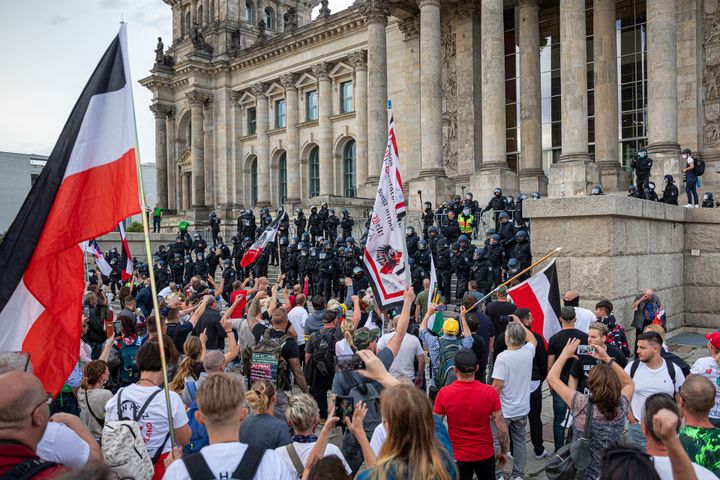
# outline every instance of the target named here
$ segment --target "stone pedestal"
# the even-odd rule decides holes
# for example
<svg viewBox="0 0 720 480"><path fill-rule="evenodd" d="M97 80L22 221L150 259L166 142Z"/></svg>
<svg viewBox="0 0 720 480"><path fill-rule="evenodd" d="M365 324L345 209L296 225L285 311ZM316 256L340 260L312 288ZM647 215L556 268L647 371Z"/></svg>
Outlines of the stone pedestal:
<svg viewBox="0 0 720 480"><path fill-rule="evenodd" d="M553 198L574 197L587 195L591 188L599 183L599 170L596 164L587 159L580 158L573 160L560 162L552 165L549 175L548 197Z"/></svg>
<svg viewBox="0 0 720 480"><path fill-rule="evenodd" d="M606 193L611 192L625 192L631 183L631 179L625 170L619 167L618 162L614 161L609 161L605 162L597 162L596 164L599 170L599 181Z"/></svg>
<svg viewBox="0 0 720 480"><path fill-rule="evenodd" d="M418 201L417 191L421 189L423 202L430 201L435 209L448 199L451 195L455 194L455 186L454 181L446 177L443 170L435 171L422 172L419 176L410 181L410 186L407 192L405 193L409 211L420 209L421 207Z"/></svg>
<svg viewBox="0 0 720 480"><path fill-rule="evenodd" d="M548 188L548 178L544 175L544 171L541 169L537 170L525 169L520 174L518 179L519 181L519 191L529 196L534 192L539 192L543 198L547 196Z"/></svg>
<svg viewBox="0 0 720 480"><path fill-rule="evenodd" d="M671 142L663 143L652 143L647 146L648 155L653 159L653 166L651 180L655 182L658 187L660 185L664 175L668 174L673 175L682 195L682 169L685 165L683 164L684 160L681 155L679 145Z"/></svg>
<svg viewBox="0 0 720 480"><path fill-rule="evenodd" d="M518 192L518 178L516 174L506 166L504 168L496 166L492 168L483 167L477 172L470 177L469 190L474 193L476 199L481 203L491 196L493 191L496 187L500 187L505 195L516 195Z"/></svg>

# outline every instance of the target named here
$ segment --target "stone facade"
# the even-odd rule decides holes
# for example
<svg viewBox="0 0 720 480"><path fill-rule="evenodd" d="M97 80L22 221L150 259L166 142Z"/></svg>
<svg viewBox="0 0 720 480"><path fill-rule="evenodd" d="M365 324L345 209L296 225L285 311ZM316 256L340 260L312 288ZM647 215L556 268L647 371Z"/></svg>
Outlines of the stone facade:
<svg viewBox="0 0 720 480"><path fill-rule="evenodd" d="M401 165L411 207L418 206L416 192L436 205L468 186L483 203L496 185L510 193L538 191L551 197L585 196L592 186L601 182L606 191L622 191L631 180L623 166L624 161L618 122L618 82L623 74L617 67L616 20L633 0L587 0L584 5L573 0L476 0L459 4L443 0L359 0L347 10L332 14L325 6L316 20L309 19L317 0L292 4L283 0L165 0L173 9L173 43L167 51L155 50L156 66L141 83L153 92L152 112L156 115L157 196L163 207L201 223L214 208L225 218L234 218L240 209L254 206L305 205L324 200L358 209L371 206L387 135L387 99L392 100ZM647 51L646 137L642 139L657 162L652 177L659 186L665 173L680 174L679 148L685 145L704 156L709 166L703 181L705 190L720 184L720 78L720 14L717 0L649 0L637 4L646 9ZM558 23L562 146L555 162L547 162L544 95L541 91L541 61L546 44L543 24ZM509 108L510 96L517 97L517 126ZM585 28L592 30L591 53L585 38ZM590 82L595 100L591 113L589 108ZM517 92L507 78L519 78ZM518 154L510 154L511 142L516 142Z"/></svg>
<svg viewBox="0 0 720 480"><path fill-rule="evenodd" d="M720 218L714 209L688 209L614 195L579 198L546 199L524 203L524 215L532 219L532 249L534 258L540 258L556 247L563 247L556 259L561 292L575 288L581 295L581 306L594 310L595 302L607 298L614 304L614 314L631 331L633 297L644 288L652 288L665 305L669 329L684 327L712 328L717 326L717 313L720 309L720 279L717 275L717 267L720 263Z"/></svg>

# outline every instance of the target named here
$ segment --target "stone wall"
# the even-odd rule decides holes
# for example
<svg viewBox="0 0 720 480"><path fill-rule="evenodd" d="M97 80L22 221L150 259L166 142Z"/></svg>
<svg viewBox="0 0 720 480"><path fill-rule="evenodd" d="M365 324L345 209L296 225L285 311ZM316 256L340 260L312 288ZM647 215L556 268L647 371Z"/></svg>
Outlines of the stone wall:
<svg viewBox="0 0 720 480"><path fill-rule="evenodd" d="M709 327L718 325L717 316L720 312L720 281L715 276L720 263L720 209L688 209L619 196L608 195L580 198L548 199L524 202L523 214L532 219L531 230L533 256L538 259L556 247L562 247L557 263L561 292L571 288L580 291L582 306L593 310L597 301L606 297L614 304L616 317L628 328L632 320L633 313L630 307L636 294L645 288L652 288L665 305L669 330L684 327ZM691 249L699 249L699 256L691 256Z"/></svg>

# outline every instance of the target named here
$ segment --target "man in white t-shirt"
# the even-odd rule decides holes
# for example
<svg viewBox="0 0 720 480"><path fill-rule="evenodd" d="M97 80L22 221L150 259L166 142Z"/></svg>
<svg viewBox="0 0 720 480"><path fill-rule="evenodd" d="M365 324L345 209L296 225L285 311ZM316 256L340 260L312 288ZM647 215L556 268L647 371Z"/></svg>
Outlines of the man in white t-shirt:
<svg viewBox="0 0 720 480"><path fill-rule="evenodd" d="M662 480L671 480L676 477L673 474L673 466L680 470L681 478L690 478L692 468L698 480L710 480L718 478L710 470L691 462L678 437L681 422L676 401L669 395L662 393L648 396L643 408L642 423L642 430L647 440L646 452L652 456L655 469Z"/></svg>
<svg viewBox="0 0 720 480"><path fill-rule="evenodd" d="M94 439L79 417L66 413L58 413L52 417L37 447L37 455L43 460L56 462L71 468L80 468L89 463L104 463L102 452L98 444Z"/></svg>
<svg viewBox="0 0 720 480"><path fill-rule="evenodd" d="M628 416L628 435L631 442L640 448L645 448L646 440L639 424L646 399L655 393L664 393L678 400L677 392L684 382L685 378L681 370L674 363L665 361L659 354L662 347L662 338L659 334L649 331L638 336L637 342L637 359L626 366L625 370L634 381L635 389L631 402L631 407ZM670 367L674 372L674 382L670 371Z"/></svg>
<svg viewBox="0 0 720 480"><path fill-rule="evenodd" d="M415 385L419 387L422 383L425 366L424 352L418 338L413 335L404 335L398 354L395 357L389 371L395 378L405 377L415 382ZM393 331L385 334L378 340L377 345L378 350L384 349L388 343L395 335L394 327L395 323L394 317L389 323ZM414 366L415 359L418 363L417 376Z"/></svg>
<svg viewBox="0 0 720 480"><path fill-rule="evenodd" d="M572 306L575 310L576 316L574 328L578 329L585 333L588 333L590 324L596 321L596 317L594 313L588 309L579 306L580 296L578 291L570 290L564 294L563 299L564 306Z"/></svg>
<svg viewBox="0 0 720 480"><path fill-rule="evenodd" d="M197 453L173 461L167 468L163 480L199 480L233 478L241 478L233 473L242 470L245 479L250 477L256 480L296 480L297 476L274 450L260 451L241 442L239 438L240 425L247 415L247 410L244 406L245 396L241 380L232 374L219 374L208 378L197 391L198 419L208 430L210 444ZM262 456L254 472L247 465L254 455ZM195 471L202 472L196 476L190 476L188 465Z"/></svg>
<svg viewBox="0 0 720 480"><path fill-rule="evenodd" d="M304 337L305 323L309 315L305 307L306 303L306 298L301 292L295 296L295 305L287 314L288 319L297 334L297 342L300 352L300 359L302 363L304 363L305 335Z"/></svg>
<svg viewBox="0 0 720 480"><path fill-rule="evenodd" d="M492 386L496 389L500 397L502 412L509 431L513 446L512 451L513 464L511 478L524 477L524 471L527 454L525 436L527 421L527 416L530 410L531 383L533 363L537 341L531 331L525 327L515 315L511 315L512 321L505 329L505 341L508 349L498 355L495 360L492 376L493 380ZM502 471L496 471L497 476L501 475Z"/></svg>

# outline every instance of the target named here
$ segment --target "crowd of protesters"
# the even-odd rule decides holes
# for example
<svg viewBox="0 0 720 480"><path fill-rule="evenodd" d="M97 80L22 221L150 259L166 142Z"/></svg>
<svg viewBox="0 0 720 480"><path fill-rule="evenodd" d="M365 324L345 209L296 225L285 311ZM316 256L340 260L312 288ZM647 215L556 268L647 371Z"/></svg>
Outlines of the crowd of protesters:
<svg viewBox="0 0 720 480"><path fill-rule="evenodd" d="M706 336L709 355L689 366L666 349L662 301L650 290L641 291L633 304L632 326L637 332L633 351L609 300L598 301L593 311L580 307L580 293L564 292L558 333L545 339L534 329L532 311L514 304L504 287L484 303L476 282L468 280L455 304L429 291L429 278L422 278L417 292L409 285L398 307L381 312L371 290L350 274L313 288L311 278L282 272L274 280L237 270L237 278L215 281L212 275L193 275L184 282L168 282L158 293L156 311L148 279L140 272L117 286L116 303L100 277L89 280L83 302L83 333L78 364L61 392L49 399L32 371L31 360L21 353L0 353L0 478L105 478L122 468L110 461L131 448L141 447L137 462L124 465L140 478L371 479L404 478L416 480L527 478L527 429L535 458L554 464L566 445L588 440L588 461L577 469L575 478L714 478L720 471L720 331ZM544 382L552 392L553 438L543 438L541 415ZM120 434L120 426L140 434L135 443ZM168 377L163 372L161 338Z"/></svg>

